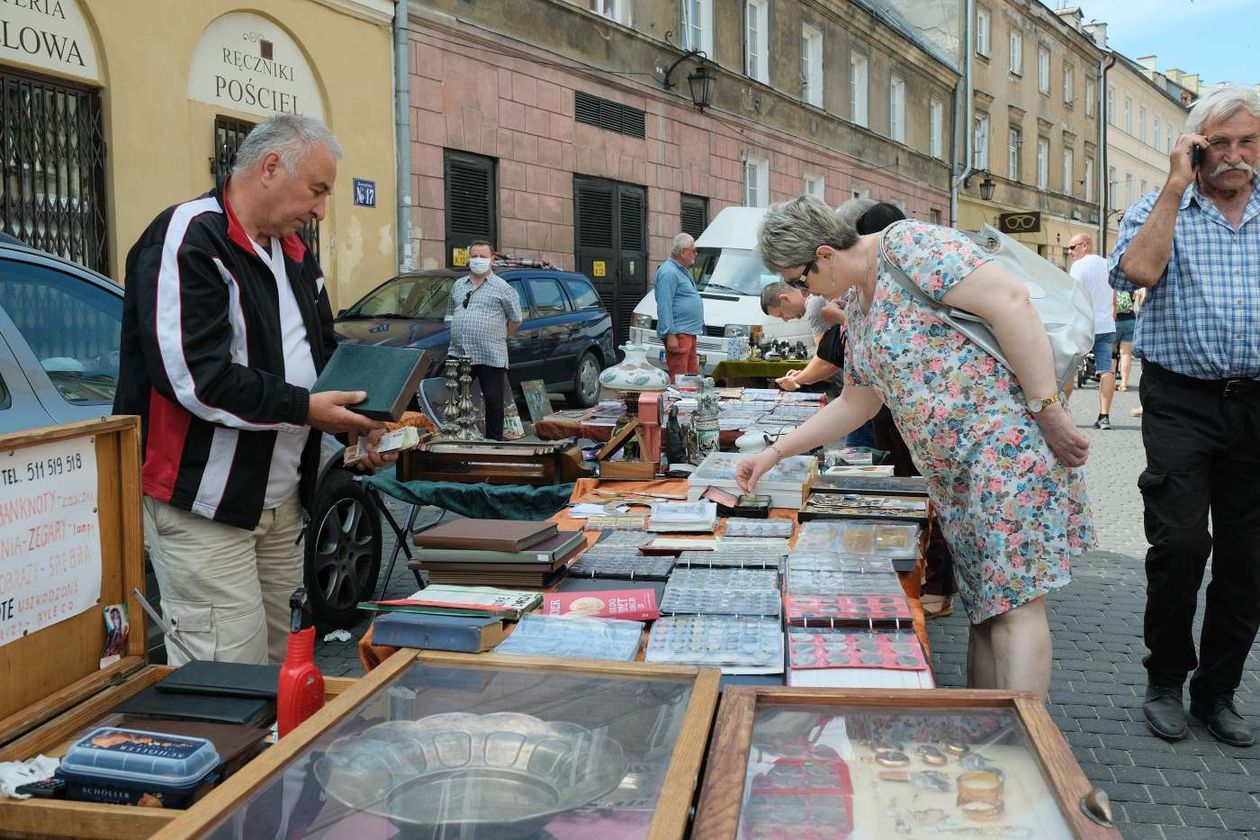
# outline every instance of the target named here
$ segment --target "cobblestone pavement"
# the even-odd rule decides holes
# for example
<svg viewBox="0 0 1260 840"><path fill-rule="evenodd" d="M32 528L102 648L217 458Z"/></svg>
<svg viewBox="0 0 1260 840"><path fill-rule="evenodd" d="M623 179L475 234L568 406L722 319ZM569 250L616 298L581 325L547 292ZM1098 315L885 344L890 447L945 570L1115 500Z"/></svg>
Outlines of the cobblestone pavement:
<svg viewBox="0 0 1260 840"><path fill-rule="evenodd" d="M1142 505L1135 483L1144 463L1139 420L1128 413L1137 403L1136 389L1117 394L1111 413L1114 429L1104 432L1090 428L1097 414L1097 387L1089 386L1071 397L1073 416L1092 441L1086 479L1099 537L1099 547L1075 566L1072 585L1050 596L1049 611L1055 646L1050 710L1088 777L1108 790L1127 840L1260 839L1260 746L1242 750L1217 743L1197 722L1186 740L1171 745L1149 734L1140 709L1145 686L1142 634L1144 594ZM941 687L963 687L967 627L960 608L952 616L929 623L934 668ZM354 650L362 625L348 642L319 643L316 656L325 674L359 676L362 672ZM1256 652L1254 648L1237 698L1241 712L1260 714ZM402 597L415 590L414 581L400 561L386 590L390 597ZM435 519L439 512L428 508L418 524ZM391 505L396 517L404 513L402 505Z"/></svg>

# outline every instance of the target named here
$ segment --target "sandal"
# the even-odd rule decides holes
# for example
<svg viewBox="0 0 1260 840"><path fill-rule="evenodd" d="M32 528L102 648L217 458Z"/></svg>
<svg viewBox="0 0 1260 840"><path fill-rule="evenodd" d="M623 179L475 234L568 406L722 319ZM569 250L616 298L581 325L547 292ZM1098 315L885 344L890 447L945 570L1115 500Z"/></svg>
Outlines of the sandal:
<svg viewBox="0 0 1260 840"><path fill-rule="evenodd" d="M926 619L933 619L951 615L953 611L953 595L947 596L927 594L921 596L921 604Z"/></svg>

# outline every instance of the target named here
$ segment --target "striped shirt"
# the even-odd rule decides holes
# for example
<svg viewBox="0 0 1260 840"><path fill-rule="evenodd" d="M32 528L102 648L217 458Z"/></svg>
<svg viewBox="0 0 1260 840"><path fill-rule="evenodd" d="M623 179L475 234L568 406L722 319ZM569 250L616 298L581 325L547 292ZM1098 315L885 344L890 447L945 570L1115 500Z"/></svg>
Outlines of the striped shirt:
<svg viewBox="0 0 1260 840"><path fill-rule="evenodd" d="M1143 358L1183 375L1204 379L1260 378L1260 178L1254 178L1252 191L1237 231L1194 182L1186 189L1179 206L1168 267L1159 282L1149 290L1136 325L1134 345ZM1116 290L1133 292L1138 288L1127 281L1120 267L1120 258L1152 210L1159 193L1149 193L1125 213L1110 261L1110 283Z"/></svg>
<svg viewBox="0 0 1260 840"><path fill-rule="evenodd" d="M501 368L509 367L506 324L524 320L518 294L506 281L492 273L479 285L474 287L470 277L459 278L453 285L450 294L446 319L450 323L451 349L458 354L470 356L472 364Z"/></svg>

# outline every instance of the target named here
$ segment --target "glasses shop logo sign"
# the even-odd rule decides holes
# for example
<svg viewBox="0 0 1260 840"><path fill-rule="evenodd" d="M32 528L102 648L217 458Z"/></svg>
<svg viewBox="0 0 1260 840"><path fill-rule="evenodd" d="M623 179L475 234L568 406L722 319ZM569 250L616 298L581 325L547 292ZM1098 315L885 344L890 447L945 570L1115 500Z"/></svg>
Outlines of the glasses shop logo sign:
<svg viewBox="0 0 1260 840"><path fill-rule="evenodd" d="M31 66L94 81L98 80L97 61L92 40L75 0L0 0L0 59Z"/></svg>
<svg viewBox="0 0 1260 840"><path fill-rule="evenodd" d="M1041 231L1041 213L1037 211L1027 211L1029 212L1006 213L998 214L998 228L1001 232L1009 234L1026 233L1035 233Z"/></svg>
<svg viewBox="0 0 1260 840"><path fill-rule="evenodd" d="M289 34L267 19L250 13L234 12L218 17L206 27L194 53L189 74L188 99L265 117L279 113L300 114L323 119L322 99L314 80L314 75L302 51Z"/></svg>

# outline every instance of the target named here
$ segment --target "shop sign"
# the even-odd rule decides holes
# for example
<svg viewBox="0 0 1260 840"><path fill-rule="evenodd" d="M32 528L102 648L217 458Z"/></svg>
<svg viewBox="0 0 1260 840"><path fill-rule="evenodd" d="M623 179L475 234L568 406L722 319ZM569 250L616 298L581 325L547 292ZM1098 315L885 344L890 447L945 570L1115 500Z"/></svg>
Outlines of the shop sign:
<svg viewBox="0 0 1260 840"><path fill-rule="evenodd" d="M374 181L360 178L353 178L353 204L359 206L372 207L376 207L376 186Z"/></svg>
<svg viewBox="0 0 1260 840"><path fill-rule="evenodd" d="M100 595L101 569L101 545L97 506L97 463L94 443L88 437L0 452L0 646L94 608Z"/></svg>
<svg viewBox="0 0 1260 840"><path fill-rule="evenodd" d="M998 215L998 227L1001 232L1009 234L1028 233L1036 233L1041 231L1041 213L1037 211L1028 211L1026 212L1004 213Z"/></svg>
<svg viewBox="0 0 1260 840"><path fill-rule="evenodd" d="M64 75L92 81L98 81L98 70L94 44L76 0L0 0L0 61L26 65Z"/></svg>
<svg viewBox="0 0 1260 840"><path fill-rule="evenodd" d="M194 53L189 73L188 98L226 109L267 117L280 113L299 114L323 119L322 98L312 70L300 48L290 35L278 25L262 16L243 12L234 12L222 16L211 22L204 31Z"/></svg>

